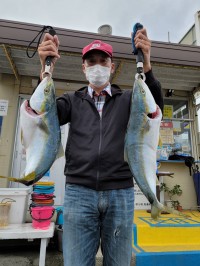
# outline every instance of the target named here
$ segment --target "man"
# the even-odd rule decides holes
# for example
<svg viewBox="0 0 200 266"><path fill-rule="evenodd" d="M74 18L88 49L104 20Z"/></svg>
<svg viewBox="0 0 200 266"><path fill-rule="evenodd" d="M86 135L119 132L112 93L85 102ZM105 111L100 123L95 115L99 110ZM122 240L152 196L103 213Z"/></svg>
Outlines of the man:
<svg viewBox="0 0 200 266"><path fill-rule="evenodd" d="M131 261L132 245L132 228L134 205L133 179L127 163L124 162L124 139L128 122L132 90L123 91L116 85L110 85L109 80L110 74L114 72L113 54L112 45L96 40L84 47L82 53L83 62L82 67L89 85L71 94L65 94L57 99L57 106L60 125L70 123L70 127L66 151L66 164L65 168L66 182L66 191L64 203L64 220L63 243L64 266L86 266L95 265L95 256L101 242L104 266L129 266ZM151 70L150 55L151 43L147 36L146 30L142 29L137 32L135 39L136 48L141 48L144 54L144 69L146 76L146 81L158 105L162 108L163 102L160 84L154 77ZM56 61L59 57L58 50L59 42L58 37L46 34L38 50L42 67L42 73L44 69L45 59L49 55L54 57L52 72Z"/></svg>

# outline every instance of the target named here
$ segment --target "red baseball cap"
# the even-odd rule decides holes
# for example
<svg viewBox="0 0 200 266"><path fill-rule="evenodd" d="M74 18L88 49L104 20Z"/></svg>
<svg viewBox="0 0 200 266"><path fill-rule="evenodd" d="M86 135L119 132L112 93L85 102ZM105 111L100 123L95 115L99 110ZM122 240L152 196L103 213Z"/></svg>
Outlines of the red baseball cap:
<svg viewBox="0 0 200 266"><path fill-rule="evenodd" d="M93 42L83 48L82 52L82 56L83 60L84 58L88 52L90 52L92 50L99 50L105 52L110 57L114 56L113 55L113 50L112 46L108 44L103 42L100 40L94 40Z"/></svg>

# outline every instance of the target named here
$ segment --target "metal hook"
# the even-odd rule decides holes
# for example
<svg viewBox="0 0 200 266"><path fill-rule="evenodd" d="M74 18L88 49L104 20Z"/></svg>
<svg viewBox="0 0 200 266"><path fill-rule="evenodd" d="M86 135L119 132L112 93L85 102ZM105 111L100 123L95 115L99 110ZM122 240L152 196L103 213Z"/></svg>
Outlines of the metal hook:
<svg viewBox="0 0 200 266"><path fill-rule="evenodd" d="M135 78L136 80L141 79L144 81L146 80L146 77L144 73L136 73Z"/></svg>

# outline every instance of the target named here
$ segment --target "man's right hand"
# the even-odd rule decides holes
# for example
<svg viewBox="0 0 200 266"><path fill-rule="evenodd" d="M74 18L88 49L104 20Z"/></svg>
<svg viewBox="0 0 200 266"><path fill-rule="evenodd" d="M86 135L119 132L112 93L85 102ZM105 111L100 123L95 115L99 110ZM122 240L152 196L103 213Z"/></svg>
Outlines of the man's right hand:
<svg viewBox="0 0 200 266"><path fill-rule="evenodd" d="M58 53L59 44L59 40L57 36L58 35L55 35L53 36L48 33L47 32L44 36L43 40L39 46L38 51L39 56L42 68L41 71L41 73L43 73L45 69L45 61L48 55L53 57L51 67L51 72L53 72L53 69L56 62L59 57L60 59L60 55Z"/></svg>

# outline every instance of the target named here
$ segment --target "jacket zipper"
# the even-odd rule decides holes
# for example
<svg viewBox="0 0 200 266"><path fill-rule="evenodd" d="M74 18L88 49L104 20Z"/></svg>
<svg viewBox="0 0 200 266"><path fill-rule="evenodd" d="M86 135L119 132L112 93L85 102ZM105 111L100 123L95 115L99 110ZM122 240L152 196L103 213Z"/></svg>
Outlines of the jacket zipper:
<svg viewBox="0 0 200 266"><path fill-rule="evenodd" d="M99 142L98 157L98 161L97 176L96 188L98 191L99 182L100 168L100 156L101 152L102 138L102 118L101 116L99 120L100 126L100 137Z"/></svg>

